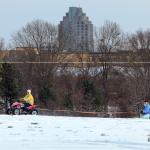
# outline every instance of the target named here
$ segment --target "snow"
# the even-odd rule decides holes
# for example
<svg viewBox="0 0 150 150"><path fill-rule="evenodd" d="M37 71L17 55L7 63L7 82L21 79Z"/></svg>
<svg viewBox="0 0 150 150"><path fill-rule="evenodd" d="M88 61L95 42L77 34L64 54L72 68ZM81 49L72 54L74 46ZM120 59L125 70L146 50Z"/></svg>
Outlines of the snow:
<svg viewBox="0 0 150 150"><path fill-rule="evenodd" d="M102 150L150 150L150 120L134 118L132 119L125 119L103 118L91 118L69 117L42 116L14 116L0 115L0 149L3 150Z"/></svg>

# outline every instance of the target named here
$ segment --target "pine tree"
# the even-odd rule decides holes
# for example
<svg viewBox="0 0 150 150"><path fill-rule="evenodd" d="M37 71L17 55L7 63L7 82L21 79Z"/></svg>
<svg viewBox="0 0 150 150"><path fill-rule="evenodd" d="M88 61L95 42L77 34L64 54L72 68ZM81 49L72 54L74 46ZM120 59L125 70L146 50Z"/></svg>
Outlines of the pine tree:
<svg viewBox="0 0 150 150"><path fill-rule="evenodd" d="M7 97L9 97L11 99L17 98L18 95L20 90L21 90L22 84L21 79L21 75L19 71L17 71L15 67L10 64L4 63L1 65L0 74L0 79L1 77L0 83L0 87L1 95Z"/></svg>

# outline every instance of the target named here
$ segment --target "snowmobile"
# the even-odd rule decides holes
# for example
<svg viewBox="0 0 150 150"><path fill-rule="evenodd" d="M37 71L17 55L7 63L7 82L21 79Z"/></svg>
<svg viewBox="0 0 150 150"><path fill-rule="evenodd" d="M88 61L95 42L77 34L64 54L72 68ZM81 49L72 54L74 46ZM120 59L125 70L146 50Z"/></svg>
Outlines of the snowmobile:
<svg viewBox="0 0 150 150"><path fill-rule="evenodd" d="M8 106L6 113L8 114L12 114L16 115L25 114L37 115L38 114L37 105L32 105L28 107L25 109L24 108L24 104L20 102L14 102L12 105Z"/></svg>
<svg viewBox="0 0 150 150"><path fill-rule="evenodd" d="M150 114L140 114L140 118L145 119L150 119Z"/></svg>

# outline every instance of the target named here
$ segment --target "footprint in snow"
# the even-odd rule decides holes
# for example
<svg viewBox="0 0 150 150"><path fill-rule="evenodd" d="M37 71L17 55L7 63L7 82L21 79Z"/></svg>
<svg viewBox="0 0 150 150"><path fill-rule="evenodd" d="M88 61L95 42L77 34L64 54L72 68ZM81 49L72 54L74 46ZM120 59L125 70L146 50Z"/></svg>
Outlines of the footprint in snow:
<svg viewBox="0 0 150 150"><path fill-rule="evenodd" d="M35 128L40 129L43 127L37 126L35 126Z"/></svg>
<svg viewBox="0 0 150 150"><path fill-rule="evenodd" d="M6 128L13 128L13 126L9 126Z"/></svg>
<svg viewBox="0 0 150 150"><path fill-rule="evenodd" d="M72 133L78 133L78 130L77 130Z"/></svg>
<svg viewBox="0 0 150 150"><path fill-rule="evenodd" d="M57 137L60 135L57 135L59 134L55 135Z"/></svg>
<svg viewBox="0 0 150 150"><path fill-rule="evenodd" d="M102 136L106 136L106 134L104 133L99 134Z"/></svg>
<svg viewBox="0 0 150 150"><path fill-rule="evenodd" d="M32 122L31 121L31 125L38 125L38 123Z"/></svg>
<svg viewBox="0 0 150 150"><path fill-rule="evenodd" d="M43 132L43 130L39 130L39 132Z"/></svg>
<svg viewBox="0 0 150 150"><path fill-rule="evenodd" d="M66 130L66 132L72 132L72 130Z"/></svg>
<svg viewBox="0 0 150 150"><path fill-rule="evenodd" d="M90 128L85 126L82 128L86 128L84 129L88 128Z"/></svg>

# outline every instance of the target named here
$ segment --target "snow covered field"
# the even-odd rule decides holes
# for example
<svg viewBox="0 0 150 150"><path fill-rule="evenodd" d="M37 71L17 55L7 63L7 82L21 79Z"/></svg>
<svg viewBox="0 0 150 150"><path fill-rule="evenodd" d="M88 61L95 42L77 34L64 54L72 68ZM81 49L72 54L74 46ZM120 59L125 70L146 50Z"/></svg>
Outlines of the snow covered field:
<svg viewBox="0 0 150 150"><path fill-rule="evenodd" d="M150 120L138 119L123 119L87 118L60 117L40 116L12 116L0 115L0 149L3 150L150 150L150 142L147 141L150 137Z"/></svg>

